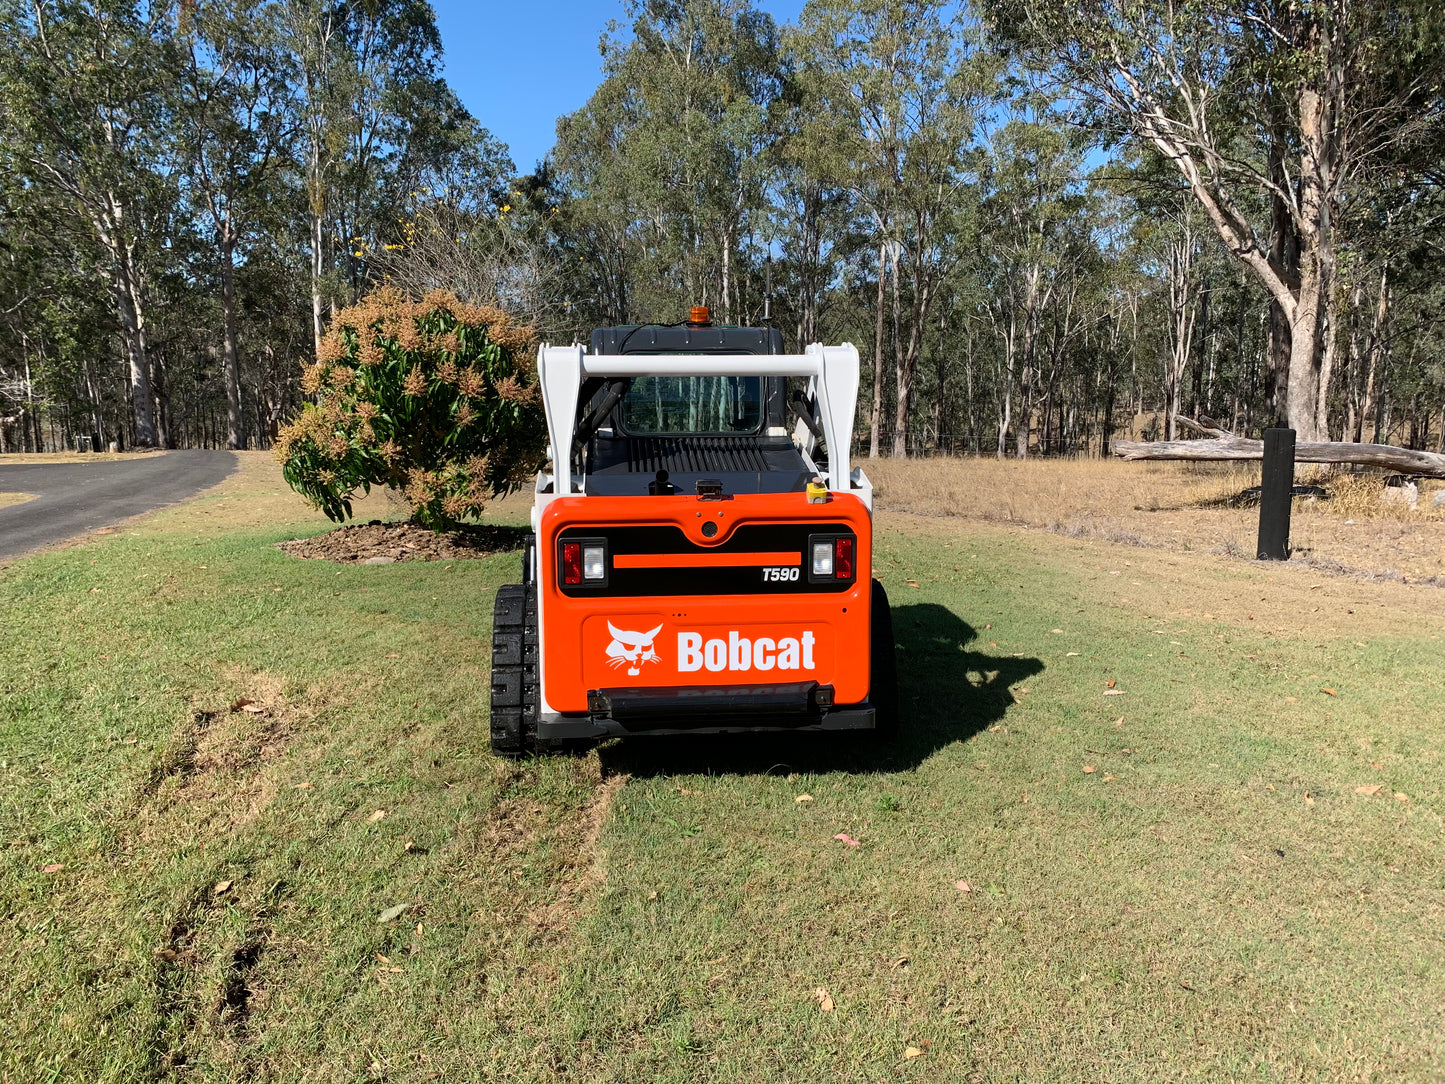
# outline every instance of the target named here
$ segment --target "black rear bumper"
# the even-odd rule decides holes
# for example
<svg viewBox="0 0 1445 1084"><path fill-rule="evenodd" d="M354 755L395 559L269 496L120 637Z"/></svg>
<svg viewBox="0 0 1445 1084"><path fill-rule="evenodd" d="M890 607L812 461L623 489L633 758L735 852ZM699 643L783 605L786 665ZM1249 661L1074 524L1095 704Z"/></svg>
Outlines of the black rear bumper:
<svg viewBox="0 0 1445 1084"><path fill-rule="evenodd" d="M834 706L831 687L812 682L797 683L750 686L689 686L665 688L626 688L593 690L589 694L589 712L584 715L542 715L538 721L538 739L557 740L639 735L717 734L774 731L863 730L875 728L875 711L870 704Z"/></svg>

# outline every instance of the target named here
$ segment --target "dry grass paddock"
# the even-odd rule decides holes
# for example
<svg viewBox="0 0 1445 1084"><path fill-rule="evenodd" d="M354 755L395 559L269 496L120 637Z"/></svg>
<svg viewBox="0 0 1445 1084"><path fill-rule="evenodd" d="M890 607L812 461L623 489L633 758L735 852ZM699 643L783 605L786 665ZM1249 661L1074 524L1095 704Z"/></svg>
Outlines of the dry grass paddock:
<svg viewBox="0 0 1445 1084"><path fill-rule="evenodd" d="M1259 465L1088 460L998 460L987 457L864 461L863 466L875 484L879 509L961 517L1049 530L1068 535L1176 550L1253 558L1259 514L1256 507L1229 507L1225 501L1259 482ZM1321 468L1299 467L1296 483L1322 485L1331 493L1330 500L1295 499L1291 537L1297 561L1325 570L1413 582L1445 583L1445 511L1430 509L1431 500L1445 482L1422 480L1417 510L1382 499L1384 476L1332 474Z"/></svg>
<svg viewBox="0 0 1445 1084"><path fill-rule="evenodd" d="M113 453L107 452L83 453L71 451L37 453L0 453L0 466L68 463L107 462L139 458L165 453L158 451L137 451Z"/></svg>

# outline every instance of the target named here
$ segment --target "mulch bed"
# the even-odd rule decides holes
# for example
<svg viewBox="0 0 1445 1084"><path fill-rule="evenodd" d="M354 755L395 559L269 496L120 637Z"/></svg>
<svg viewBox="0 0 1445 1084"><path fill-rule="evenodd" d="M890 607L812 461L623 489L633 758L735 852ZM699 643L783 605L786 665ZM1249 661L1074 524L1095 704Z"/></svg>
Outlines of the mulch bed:
<svg viewBox="0 0 1445 1084"><path fill-rule="evenodd" d="M472 525L441 533L408 523L386 523L375 520L365 524L346 525L319 536L278 543L279 548L293 556L306 559L320 559L344 563L385 564L404 561L472 559L519 548L526 534L523 528L486 525Z"/></svg>

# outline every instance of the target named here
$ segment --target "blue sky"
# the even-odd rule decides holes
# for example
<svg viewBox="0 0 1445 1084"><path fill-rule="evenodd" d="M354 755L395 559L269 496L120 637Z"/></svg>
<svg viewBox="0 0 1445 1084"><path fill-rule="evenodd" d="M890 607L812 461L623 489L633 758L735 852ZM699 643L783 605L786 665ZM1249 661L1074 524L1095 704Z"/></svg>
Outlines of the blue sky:
<svg viewBox="0 0 1445 1084"><path fill-rule="evenodd" d="M623 0L528 0L502 3L491 0L432 0L444 46L446 78L478 121L509 146L514 163L521 172L529 172L554 144L556 118L583 106L600 80L599 40L610 19L624 20ZM804 0L755 0L756 6L773 14L779 23L796 21Z"/></svg>

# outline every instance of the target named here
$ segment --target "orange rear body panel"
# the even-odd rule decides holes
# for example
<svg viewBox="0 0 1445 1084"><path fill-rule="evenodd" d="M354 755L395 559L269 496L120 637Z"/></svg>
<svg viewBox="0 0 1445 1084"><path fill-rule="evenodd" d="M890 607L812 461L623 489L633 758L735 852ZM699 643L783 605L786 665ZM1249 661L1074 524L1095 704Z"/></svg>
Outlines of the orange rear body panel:
<svg viewBox="0 0 1445 1084"><path fill-rule="evenodd" d="M635 497L570 496L553 499L543 509L538 530L537 565L542 647L542 692L548 708L561 713L586 713L588 690L678 686L756 686L814 681L833 686L837 705L858 704L868 700L870 667L871 518L861 499L838 493L827 503L811 504L803 493L739 494L730 500L702 500L690 495ZM657 570L657 582L682 586L666 594L601 594L578 597L559 586L557 552L563 531L600 536L630 528L681 530L683 553L609 553L610 567L635 576ZM812 525L849 531L857 540L853 583L827 591L808 588L805 546L721 552L741 527L801 527L803 537ZM688 578L725 574L744 587L729 593L687 592ZM786 581L781 589L767 580L768 570ZM705 522L719 527L711 539L703 532Z"/></svg>

